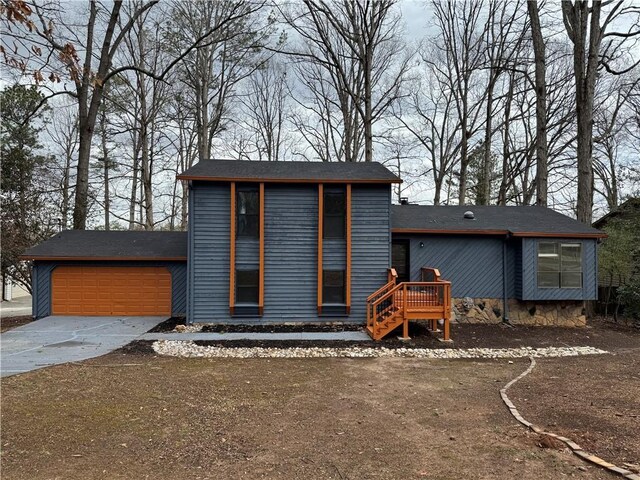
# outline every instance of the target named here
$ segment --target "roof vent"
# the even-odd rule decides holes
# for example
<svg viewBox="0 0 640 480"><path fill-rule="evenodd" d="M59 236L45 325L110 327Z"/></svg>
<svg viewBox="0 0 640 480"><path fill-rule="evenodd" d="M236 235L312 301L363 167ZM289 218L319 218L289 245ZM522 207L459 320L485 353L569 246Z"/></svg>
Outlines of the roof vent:
<svg viewBox="0 0 640 480"><path fill-rule="evenodd" d="M403 205L407 205L409 204L409 200L408 197L401 197L400 200L400 204Z"/></svg>
<svg viewBox="0 0 640 480"><path fill-rule="evenodd" d="M475 218L474 213L471 211L466 211L464 214L464 219L469 219L474 220Z"/></svg>

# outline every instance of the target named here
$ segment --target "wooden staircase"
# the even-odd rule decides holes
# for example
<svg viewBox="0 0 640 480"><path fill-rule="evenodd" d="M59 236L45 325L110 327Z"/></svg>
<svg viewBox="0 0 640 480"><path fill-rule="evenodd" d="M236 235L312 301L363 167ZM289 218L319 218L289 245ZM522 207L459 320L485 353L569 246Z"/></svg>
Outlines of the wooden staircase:
<svg viewBox="0 0 640 480"><path fill-rule="evenodd" d="M395 269L389 269L387 283L367 298L367 332L376 341L381 339L401 325L403 325L403 338L408 339L408 320L426 320L430 322L430 327L433 332L438 331L437 324L438 320L444 320L443 331L443 340L449 341L449 322L451 311L451 282L441 280L438 269L424 267L421 273L422 279L427 281L398 283Z"/></svg>

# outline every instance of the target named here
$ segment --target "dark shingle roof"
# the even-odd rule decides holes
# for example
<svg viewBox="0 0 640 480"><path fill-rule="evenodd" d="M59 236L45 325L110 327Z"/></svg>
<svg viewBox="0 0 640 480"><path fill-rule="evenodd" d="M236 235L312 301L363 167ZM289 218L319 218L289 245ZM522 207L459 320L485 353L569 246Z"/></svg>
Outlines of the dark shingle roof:
<svg viewBox="0 0 640 480"><path fill-rule="evenodd" d="M229 160L216 160L203 160L181 174L177 178L188 180L236 181L320 183L342 182L357 183L401 183L400 179L380 163L374 162L317 162L285 161L272 162Z"/></svg>
<svg viewBox="0 0 640 480"><path fill-rule="evenodd" d="M504 234L509 233L516 236L601 237L607 236L598 230L568 217L548 208L533 206L434 206L412 205L393 205L391 224L394 231L411 231L431 233L490 234ZM475 220L465 219L464 214L467 210L474 212Z"/></svg>
<svg viewBox="0 0 640 480"><path fill-rule="evenodd" d="M177 260L186 260L187 254L187 232L181 232L159 231L155 232L143 231L110 231L68 230L57 234L51 238L27 250L23 257L29 259L93 259L98 260L102 259Z"/></svg>

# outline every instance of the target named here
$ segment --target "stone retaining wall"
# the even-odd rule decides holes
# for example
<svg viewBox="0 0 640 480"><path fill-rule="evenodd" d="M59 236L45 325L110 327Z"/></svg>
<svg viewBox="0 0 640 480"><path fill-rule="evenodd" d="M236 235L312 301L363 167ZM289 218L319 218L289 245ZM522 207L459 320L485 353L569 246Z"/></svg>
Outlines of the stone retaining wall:
<svg viewBox="0 0 640 480"><path fill-rule="evenodd" d="M548 326L581 327L586 325L586 319L583 302L579 301L532 302L509 299L509 322L515 325ZM503 322L503 300L495 298L466 298L452 298L452 312L451 321L462 323L481 323L494 324Z"/></svg>

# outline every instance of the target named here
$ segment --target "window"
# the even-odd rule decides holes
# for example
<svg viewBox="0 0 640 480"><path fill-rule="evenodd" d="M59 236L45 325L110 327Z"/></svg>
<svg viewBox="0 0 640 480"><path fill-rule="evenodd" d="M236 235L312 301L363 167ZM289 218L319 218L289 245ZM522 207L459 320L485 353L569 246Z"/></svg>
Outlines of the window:
<svg viewBox="0 0 640 480"><path fill-rule="evenodd" d="M259 270L236 270L236 304L257 304L259 295Z"/></svg>
<svg viewBox="0 0 640 480"><path fill-rule="evenodd" d="M582 288L582 265L581 244L553 242L538 242L538 277L537 282L539 288Z"/></svg>
<svg viewBox="0 0 640 480"><path fill-rule="evenodd" d="M260 207L259 192L256 190L239 190L237 193L237 236L242 237L259 237L259 221Z"/></svg>
<svg viewBox="0 0 640 480"><path fill-rule="evenodd" d="M345 295L344 270L323 270L323 304L345 304Z"/></svg>
<svg viewBox="0 0 640 480"><path fill-rule="evenodd" d="M324 213L323 226L324 224L323 238L345 238L346 224L345 215L346 217L346 206L345 191L325 191L324 196Z"/></svg>

